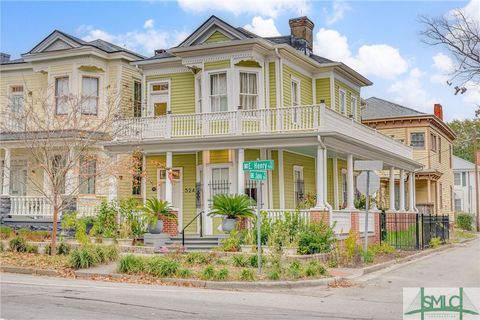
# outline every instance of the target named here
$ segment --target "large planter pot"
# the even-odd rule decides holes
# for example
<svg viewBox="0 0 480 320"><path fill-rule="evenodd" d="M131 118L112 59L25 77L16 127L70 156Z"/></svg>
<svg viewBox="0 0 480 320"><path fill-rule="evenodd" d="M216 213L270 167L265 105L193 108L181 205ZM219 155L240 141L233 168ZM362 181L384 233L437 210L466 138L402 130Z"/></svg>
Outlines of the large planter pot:
<svg viewBox="0 0 480 320"><path fill-rule="evenodd" d="M117 243L121 246L130 246L132 245L132 241L134 240L130 239L117 239Z"/></svg>
<svg viewBox="0 0 480 320"><path fill-rule="evenodd" d="M229 233L235 228L236 220L237 219L224 218L222 222L222 230L227 233Z"/></svg>
<svg viewBox="0 0 480 320"><path fill-rule="evenodd" d="M254 246L252 245L241 245L240 248L241 248L241 252L244 253L253 253L254 251Z"/></svg>
<svg viewBox="0 0 480 320"><path fill-rule="evenodd" d="M164 228L164 224L162 220L158 219L155 226L149 225L149 233L154 234L158 234L162 233Z"/></svg>
<svg viewBox="0 0 480 320"><path fill-rule="evenodd" d="M297 255L297 252L298 248L296 247L291 247L289 248L286 247L282 248L282 250L283 254L288 256L293 255Z"/></svg>
<svg viewBox="0 0 480 320"><path fill-rule="evenodd" d="M107 245L114 245L115 243L115 239L113 238L103 238L102 240L102 244Z"/></svg>

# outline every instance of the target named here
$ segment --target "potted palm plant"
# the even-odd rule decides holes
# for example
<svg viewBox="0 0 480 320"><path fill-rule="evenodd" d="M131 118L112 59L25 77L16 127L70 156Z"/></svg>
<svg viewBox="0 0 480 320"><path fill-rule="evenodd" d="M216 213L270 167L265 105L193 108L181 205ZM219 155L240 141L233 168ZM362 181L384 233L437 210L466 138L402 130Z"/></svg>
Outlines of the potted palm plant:
<svg viewBox="0 0 480 320"><path fill-rule="evenodd" d="M251 199L247 195L235 194L233 195L219 194L214 196L212 200L212 209L209 215L212 216L223 216L222 226L222 230L228 233L234 229L237 219L244 218L254 218L254 212L251 206L252 204Z"/></svg>
<svg viewBox="0 0 480 320"><path fill-rule="evenodd" d="M176 220L176 215L172 213L171 208L167 201L163 200L159 200L156 198L151 198L153 199L148 199L146 203L141 209L143 212L146 222L148 223L149 233L154 234L161 234L164 228L164 224L162 218L168 218Z"/></svg>

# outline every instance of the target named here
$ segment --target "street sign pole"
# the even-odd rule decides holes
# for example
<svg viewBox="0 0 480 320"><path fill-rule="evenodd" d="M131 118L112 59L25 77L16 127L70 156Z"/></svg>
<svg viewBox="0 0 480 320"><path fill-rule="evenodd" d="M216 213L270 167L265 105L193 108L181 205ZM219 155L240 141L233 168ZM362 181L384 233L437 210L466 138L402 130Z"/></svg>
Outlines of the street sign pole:
<svg viewBox="0 0 480 320"><path fill-rule="evenodd" d="M257 180L257 195L258 193L257 200L257 256L258 274L261 274L261 229L261 212L262 190L262 182L261 180Z"/></svg>
<svg viewBox="0 0 480 320"><path fill-rule="evenodd" d="M365 236L364 243L364 261L366 262L367 257L368 243L368 218L369 204L369 200L370 192L369 194L370 182L370 174L371 170L367 171L366 186L366 206L365 219L365 223L364 238Z"/></svg>

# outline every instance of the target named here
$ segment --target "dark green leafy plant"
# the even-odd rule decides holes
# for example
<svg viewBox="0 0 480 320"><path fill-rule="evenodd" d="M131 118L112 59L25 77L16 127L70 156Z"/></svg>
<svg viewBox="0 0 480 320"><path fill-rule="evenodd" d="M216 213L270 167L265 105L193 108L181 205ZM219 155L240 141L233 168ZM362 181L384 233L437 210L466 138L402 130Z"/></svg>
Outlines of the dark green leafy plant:
<svg viewBox="0 0 480 320"><path fill-rule="evenodd" d="M245 267L249 265L249 261L245 255L235 255L233 256L232 257L232 262L234 266L239 267Z"/></svg>
<svg viewBox="0 0 480 320"><path fill-rule="evenodd" d="M245 268L241 270L240 275L240 280L247 281L254 281L255 279L255 275L252 269Z"/></svg>
<svg viewBox="0 0 480 320"><path fill-rule="evenodd" d="M147 261L147 269L149 273L155 276L160 277L169 277L175 275L180 266L178 262L174 260L169 258L157 257L153 257Z"/></svg>
<svg viewBox="0 0 480 320"><path fill-rule="evenodd" d="M297 279L303 276L303 268L300 262L296 261L292 261L289 266L288 269L288 273L292 278Z"/></svg>
<svg viewBox="0 0 480 320"><path fill-rule="evenodd" d="M240 243L241 241L238 235L238 230L237 232L235 229L230 232L230 236L228 238L224 239L221 240L221 244L220 249L225 252L238 252L240 249Z"/></svg>
<svg viewBox="0 0 480 320"><path fill-rule="evenodd" d="M105 200L103 200L99 207L99 212L98 210L97 218L94 225L95 235L101 235L106 238L111 238L115 237L118 229L117 220L117 204L113 201L109 202Z"/></svg>
<svg viewBox="0 0 480 320"><path fill-rule="evenodd" d="M227 280L229 277L229 270L225 267L221 269L215 274L215 280Z"/></svg>
<svg viewBox="0 0 480 320"><path fill-rule="evenodd" d="M321 222L319 223L314 223L310 224L307 230L300 233L298 241L298 249L301 254L312 254L331 251L335 242L336 242L335 234L332 228L326 224Z"/></svg>
<svg viewBox="0 0 480 320"><path fill-rule="evenodd" d="M214 267L209 265L204 268L201 274L201 279L206 280L210 280L214 278L216 274Z"/></svg>
<svg viewBox="0 0 480 320"><path fill-rule="evenodd" d="M474 218L473 220L473 215L465 213L458 213L456 217L456 223L458 227L459 228L467 231L471 231L473 228L473 224Z"/></svg>
<svg viewBox="0 0 480 320"><path fill-rule="evenodd" d="M118 267L119 272L124 273L131 274L135 274L143 272L145 269L145 261L143 257L141 257L133 255L129 255L122 257L119 262Z"/></svg>
<svg viewBox="0 0 480 320"><path fill-rule="evenodd" d="M163 218L167 218L176 220L176 215L172 213L171 209L172 209L168 202L164 200L160 200L156 198L152 198L147 200L146 204L141 208L145 220L151 227L155 227L158 220Z"/></svg>
<svg viewBox="0 0 480 320"><path fill-rule="evenodd" d="M182 268L183 269L179 269L177 273L180 278L188 278L192 277L193 274L191 270L190 269Z"/></svg>
<svg viewBox="0 0 480 320"><path fill-rule="evenodd" d="M15 252L26 252L27 250L27 242L25 238L20 236L18 236L10 240L9 245L10 251Z"/></svg>
<svg viewBox="0 0 480 320"><path fill-rule="evenodd" d="M61 241L57 247L57 254L60 255L67 255L70 253L71 249L71 245L63 241ZM51 255L51 246L49 243L45 248L45 254L50 255Z"/></svg>
<svg viewBox="0 0 480 320"><path fill-rule="evenodd" d="M270 271L267 275L268 279L273 280L275 281L280 280L280 275L281 275L280 271L277 270L274 270Z"/></svg>
<svg viewBox="0 0 480 320"><path fill-rule="evenodd" d="M247 195L241 194L227 195L229 194L218 194L213 197L211 211L208 215L219 216L223 216L230 219L243 218L254 218L254 212L252 208L252 201Z"/></svg>

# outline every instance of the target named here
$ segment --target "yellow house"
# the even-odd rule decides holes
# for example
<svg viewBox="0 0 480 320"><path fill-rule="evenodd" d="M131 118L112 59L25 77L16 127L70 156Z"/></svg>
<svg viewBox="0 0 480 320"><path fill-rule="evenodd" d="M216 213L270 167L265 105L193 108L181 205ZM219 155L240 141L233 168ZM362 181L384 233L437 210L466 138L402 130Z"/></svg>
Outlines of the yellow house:
<svg viewBox="0 0 480 320"><path fill-rule="evenodd" d="M422 164L423 168L415 172L415 179L416 191L415 195L417 208L423 213L448 214L453 220L454 204L452 156L452 142L455 138L455 134L443 121L442 105L438 104L434 105L434 114L427 114L376 97L366 98L366 105L362 112L362 123L371 127L388 136L404 144L413 148L413 156L416 161ZM385 183L383 197L383 205L390 210L401 210L402 205L398 200L401 192L399 187L394 188L397 195L397 201L389 201L387 191L392 185ZM401 178L398 172L397 180Z"/></svg>
<svg viewBox="0 0 480 320"><path fill-rule="evenodd" d="M261 202L261 206L271 215L279 215L300 208L301 214L307 216L313 211L328 212L331 224L337 220L336 231L350 231L350 213L355 211L355 184L354 159L371 159L383 161L384 168L398 168L411 175L422 166L414 159L414 149L361 123L360 100L361 88L372 84L369 80L343 63L329 60L313 53L313 22L306 17L289 19L291 34L278 37L261 37L212 16L175 48L156 50L154 57L132 61L131 65L142 70L141 88L142 96L142 112L116 122L123 130L104 146L111 153L121 158L137 149L142 154L142 168L145 173L141 178L141 189L132 194L132 183L139 178L126 174L118 177L116 197L139 197L144 200L154 197L168 200L179 213L178 226L179 231L189 224L186 233L218 234L219 219L208 216L212 196L221 193L244 193ZM257 159L274 161L274 170L269 172L267 181L261 186L263 197L259 199L260 190L243 167L243 162ZM409 211L415 209L410 201Z"/></svg>
<svg viewBox="0 0 480 320"><path fill-rule="evenodd" d="M18 59L10 60L8 55L2 53L0 65L0 112L2 119L0 142L2 165L1 182L2 215L14 218L19 216L48 217L51 213L41 190L48 188L44 170L35 167L27 149L22 147L22 130L12 122L12 115L23 110L27 101L33 101L36 112L45 112L41 105L50 103L55 107L51 115L45 115L46 120L50 117L65 117L69 107L65 101L70 97L79 97L88 95L90 103L82 105L81 116L86 121L101 121L110 96L114 96L116 104L124 116L133 116L140 111L141 94L139 90L141 83L141 76L137 69L129 63L144 57L103 40L85 41L56 30ZM85 185L79 187L77 209L84 214L92 213L100 199L108 195L108 188L93 176ZM65 188L74 188L79 178L73 177ZM106 156L99 145L99 156Z"/></svg>

